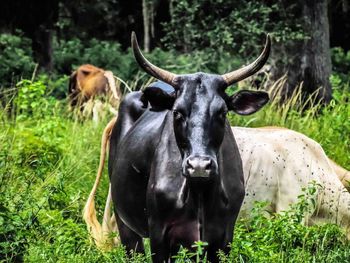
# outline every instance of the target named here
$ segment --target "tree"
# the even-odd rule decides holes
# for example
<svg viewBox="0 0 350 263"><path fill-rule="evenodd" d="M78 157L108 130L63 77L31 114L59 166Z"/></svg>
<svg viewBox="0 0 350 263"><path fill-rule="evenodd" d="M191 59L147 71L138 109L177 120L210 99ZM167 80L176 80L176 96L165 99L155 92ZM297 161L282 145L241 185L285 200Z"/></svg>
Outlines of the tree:
<svg viewBox="0 0 350 263"><path fill-rule="evenodd" d="M41 67L47 70L51 70L53 66L52 55L52 38L54 25L58 18L58 0L48 1L43 0L33 1L4 0L2 3L2 7L0 13L0 24L2 28L5 28L10 31L14 31L17 29L21 29L25 36L29 37L32 41L32 47L34 59L39 65Z"/></svg>
<svg viewBox="0 0 350 263"><path fill-rule="evenodd" d="M191 1L183 0L172 4L172 20L165 25L168 33L165 39L169 47L186 52L208 48L213 58L217 59L226 51L230 52L233 57L240 57L245 64L259 53L266 32L272 33L273 39L273 51L269 61L272 65L272 80L277 80L287 73L287 80L282 89L283 99L290 97L296 87L302 82L305 98L320 88L317 99L326 103L331 100L331 88L329 80L331 69L329 34L329 26L327 10L327 0L300 0L296 1L288 0L266 0L262 1L234 0L229 1L215 0L197 0Z"/></svg>
<svg viewBox="0 0 350 263"><path fill-rule="evenodd" d="M293 2L295 1L282 0L285 10L293 11L295 18L301 25L304 34L304 38L300 40L275 42L273 45L272 62L272 80L276 80L286 74L287 79L282 89L282 100L290 97L294 90L298 85L302 85L302 91L305 97L317 92L316 100L320 102L327 103L332 99L332 91L329 79L331 72L331 56L330 51L329 28L327 0L300 0L296 6Z"/></svg>
<svg viewBox="0 0 350 263"><path fill-rule="evenodd" d="M147 0L142 0L142 4L144 32L144 49L146 53L150 52L151 46L151 38L154 37L154 25L153 21L154 15L154 10L153 1Z"/></svg>
<svg viewBox="0 0 350 263"><path fill-rule="evenodd" d="M346 51L350 50L350 18L349 20L350 14L350 4L349 0L333 0L329 2L329 6L330 28L330 38L332 47L342 47Z"/></svg>

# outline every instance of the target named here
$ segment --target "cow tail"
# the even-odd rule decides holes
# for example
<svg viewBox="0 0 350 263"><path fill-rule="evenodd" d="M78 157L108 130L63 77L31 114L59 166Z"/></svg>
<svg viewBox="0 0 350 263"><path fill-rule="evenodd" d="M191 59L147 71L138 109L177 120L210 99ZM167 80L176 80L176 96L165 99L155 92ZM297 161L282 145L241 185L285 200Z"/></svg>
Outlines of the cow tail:
<svg viewBox="0 0 350 263"><path fill-rule="evenodd" d="M347 190L350 191L350 171L349 171L344 168L340 166L332 160L328 158L329 162L331 166L335 172L339 179Z"/></svg>
<svg viewBox="0 0 350 263"><path fill-rule="evenodd" d="M117 117L114 117L107 125L104 130L101 141L100 159L99 166L95 182L89 196L86 204L83 211L83 218L87 225L88 230L97 247L102 250L106 251L111 249L117 242L116 238L113 241L110 237L110 233L115 229L115 218L110 216L110 210L112 205L111 198L111 187L109 187L109 192L107 198L104 214L102 227L96 216L95 199L96 192L102 176L106 154L107 148L111 134L112 129L116 121Z"/></svg>
<svg viewBox="0 0 350 263"><path fill-rule="evenodd" d="M110 88L115 99L119 102L120 100L120 94L119 96L115 81L113 73L110 71L106 71L105 70L104 75L106 78L108 82L108 84Z"/></svg>

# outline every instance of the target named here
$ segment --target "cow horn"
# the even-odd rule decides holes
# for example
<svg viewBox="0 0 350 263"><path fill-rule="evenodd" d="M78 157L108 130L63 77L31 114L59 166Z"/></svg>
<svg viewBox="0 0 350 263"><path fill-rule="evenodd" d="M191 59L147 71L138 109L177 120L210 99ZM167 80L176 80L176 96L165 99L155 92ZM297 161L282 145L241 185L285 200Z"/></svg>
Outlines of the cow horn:
<svg viewBox="0 0 350 263"><path fill-rule="evenodd" d="M242 80L254 74L262 68L266 62L269 56L271 47L271 41L270 36L271 35L267 34L266 41L264 49L258 58L252 63L237 70L222 75L228 86L232 84Z"/></svg>
<svg viewBox="0 0 350 263"><path fill-rule="evenodd" d="M154 65L147 60L143 55L139 47L135 32L132 32L131 39L131 43L134 55L135 58L141 68L147 73L154 77L171 85L173 84L173 81L177 75L170 72L162 69Z"/></svg>

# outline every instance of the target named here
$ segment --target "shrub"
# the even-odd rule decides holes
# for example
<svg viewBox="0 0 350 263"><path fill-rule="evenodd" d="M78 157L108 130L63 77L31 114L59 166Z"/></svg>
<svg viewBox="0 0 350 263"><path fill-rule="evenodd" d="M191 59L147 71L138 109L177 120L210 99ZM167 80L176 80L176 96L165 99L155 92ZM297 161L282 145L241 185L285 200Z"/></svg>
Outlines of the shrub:
<svg viewBox="0 0 350 263"><path fill-rule="evenodd" d="M135 66L133 71L131 64L133 60L132 54L128 52L122 52L120 45L116 42L101 41L94 39L83 43L78 39L76 38L68 41L61 40L59 41L55 41L54 55L55 67L58 73L70 74L74 69L83 64L91 64L114 72L114 74L124 79L128 79L136 70Z"/></svg>
<svg viewBox="0 0 350 263"><path fill-rule="evenodd" d="M58 73L69 74L80 65L88 63L107 70L111 70L118 77L128 82L130 86L138 88L150 78L147 74L140 69L135 60L131 48L126 51L122 51L119 44L108 41L100 41L92 39L84 44L78 39L74 39L69 41L61 41L55 42L57 46L55 47L54 55L55 67ZM180 54L174 51L166 51L156 48L150 53L146 55L151 62L163 68L179 74L189 73L193 73L197 71L203 71L221 74L238 67L241 66L241 60L232 58L227 52L223 52L214 60L211 52L203 51L194 51L188 54ZM58 93L62 95L65 91L63 90Z"/></svg>
<svg viewBox="0 0 350 263"><path fill-rule="evenodd" d="M294 205L287 211L277 214L272 214L268 218L264 212L267 203L256 203L249 219L240 219L236 225L234 239L231 245L231 250L229 255L220 254L222 262L337 262L337 260L344 262L348 259L350 253L348 249L350 245L344 234L337 226L330 224L309 227L302 225L303 216L308 213L308 209L314 206L314 201L317 185L311 183L308 188L303 190L303 194L298 197L298 203Z"/></svg>
<svg viewBox="0 0 350 263"><path fill-rule="evenodd" d="M0 72L0 86L6 87L10 86L18 81L22 77L29 79L34 70L35 66L32 56L31 45L31 41L27 38L20 35L0 34L0 59L1 63Z"/></svg>
<svg viewBox="0 0 350 263"><path fill-rule="evenodd" d="M336 47L331 49L332 60L333 72L334 76L339 78L341 81L347 83L349 86L350 82L350 51L345 52L342 48L338 47Z"/></svg>

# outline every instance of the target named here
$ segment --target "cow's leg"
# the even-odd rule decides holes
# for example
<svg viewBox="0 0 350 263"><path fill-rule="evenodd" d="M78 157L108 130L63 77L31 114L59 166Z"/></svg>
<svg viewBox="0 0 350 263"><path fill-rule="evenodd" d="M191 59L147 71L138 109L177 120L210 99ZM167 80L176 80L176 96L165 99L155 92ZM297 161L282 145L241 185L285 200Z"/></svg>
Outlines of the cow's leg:
<svg viewBox="0 0 350 263"><path fill-rule="evenodd" d="M144 253L144 249L142 237L141 237L127 226L122 221L116 213L115 212L115 216L118 228L120 239L122 243L125 247L128 252L133 251L137 252L138 253Z"/></svg>
<svg viewBox="0 0 350 263"><path fill-rule="evenodd" d="M229 243L232 242L233 234L233 228L236 219L233 219L226 223L226 227L222 224L225 223L218 220L212 222L208 222L210 225L210 227L203 229L204 233L204 239L208 242L208 246L205 249L207 256L208 261L212 263L219 262L218 253L220 249L224 254L228 254L230 251Z"/></svg>
<svg viewBox="0 0 350 263"><path fill-rule="evenodd" d="M170 249L160 240L151 240L151 241L152 261L155 263L174 262L176 260L173 258L169 258L170 254Z"/></svg>
<svg viewBox="0 0 350 263"><path fill-rule="evenodd" d="M220 246L213 244L207 248L207 258L209 262L214 263L220 262L218 256L219 250L223 251L226 256L228 254L230 250L228 245L227 243L225 247L224 245L224 249Z"/></svg>
<svg viewBox="0 0 350 263"><path fill-rule="evenodd" d="M169 257L171 253L169 245L164 238L164 232L166 231L163 231L164 227L160 224L158 223L154 223L150 225L150 242L152 257L152 261L155 263L159 263L168 262L171 260L175 260L170 258Z"/></svg>

